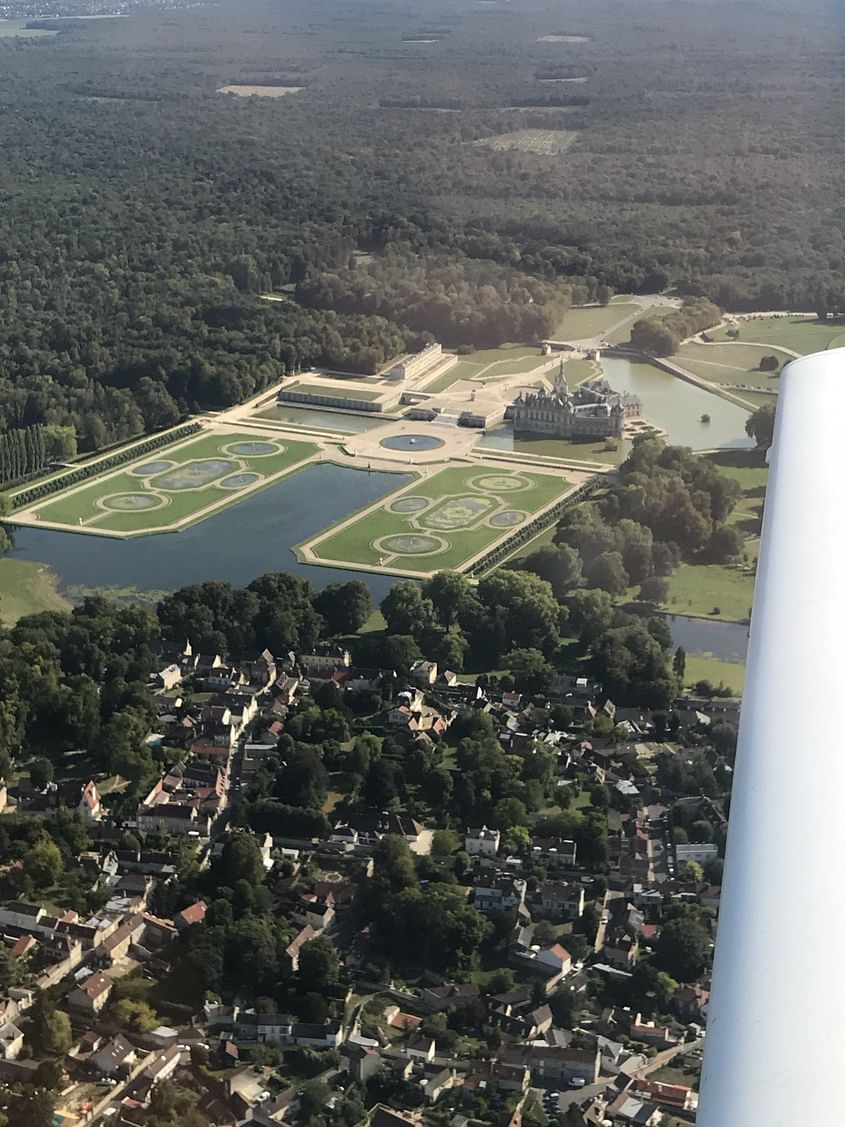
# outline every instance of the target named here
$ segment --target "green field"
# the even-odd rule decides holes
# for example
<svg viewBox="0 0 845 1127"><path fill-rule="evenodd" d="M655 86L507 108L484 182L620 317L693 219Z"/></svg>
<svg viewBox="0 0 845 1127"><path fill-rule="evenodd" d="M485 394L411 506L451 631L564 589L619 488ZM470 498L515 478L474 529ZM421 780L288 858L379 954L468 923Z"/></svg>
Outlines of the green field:
<svg viewBox="0 0 845 1127"><path fill-rule="evenodd" d="M425 391L432 393L444 391L461 380L469 380L501 377L510 374L527 372L540 365L544 359L537 347L515 344L506 344L499 348L476 351L460 358L456 364L432 382L425 385Z"/></svg>
<svg viewBox="0 0 845 1127"><path fill-rule="evenodd" d="M287 385L284 390L316 396L340 398L370 402L377 400L384 396L387 389L383 389L379 391L369 391L340 385L336 388L322 385L303 383L297 383L293 385Z"/></svg>
<svg viewBox="0 0 845 1127"><path fill-rule="evenodd" d="M669 593L665 606L672 613L693 615L728 621L746 621L749 616L754 590L754 575L748 572L720 565L710 564L682 564L669 580Z"/></svg>
<svg viewBox="0 0 845 1127"><path fill-rule="evenodd" d="M566 312L562 322L555 331L555 339L564 340L582 340L603 335L626 316L632 321L640 310L639 306L633 303L621 303L605 306L573 307Z"/></svg>
<svg viewBox="0 0 845 1127"><path fill-rule="evenodd" d="M776 346L725 343L712 345L689 342L680 347L674 358L682 366L700 377L714 383L740 385L747 387L777 389L779 381L779 372L759 371L761 357L775 355L782 366L791 359L789 355L778 350Z"/></svg>
<svg viewBox="0 0 845 1127"><path fill-rule="evenodd" d="M570 460L616 465L624 461L631 448L631 444L626 440L616 441L616 449L608 449L608 440L602 439L595 441L579 442L562 439L534 437L526 435L519 437L515 437L513 446L514 452L555 457Z"/></svg>
<svg viewBox="0 0 845 1127"><path fill-rule="evenodd" d="M629 341L633 324L646 317L659 320L676 310L673 306L654 306L645 308L635 307L638 311L624 324L606 334L606 340L611 344L625 343Z"/></svg>
<svg viewBox="0 0 845 1127"><path fill-rule="evenodd" d="M325 534L306 545L319 561L365 567L382 566L422 574L447 569L457 569L511 529L515 530L536 513L566 493L572 484L559 475L519 472L476 465L444 469L393 494L378 507L366 511L344 528Z"/></svg>
<svg viewBox="0 0 845 1127"><path fill-rule="evenodd" d="M718 686L720 682L733 691L734 695L738 696L742 694L744 684L745 668L744 664L723 661L710 654L687 654L684 680L688 686L700 680L707 680Z"/></svg>
<svg viewBox="0 0 845 1127"><path fill-rule="evenodd" d="M79 488L71 488L34 509L35 519L76 529L85 529L123 534L140 533L184 524L208 508L218 509L276 479L317 452L318 447L310 443L272 438L252 433L208 434L183 444L164 448L143 456L116 473L108 473Z"/></svg>
<svg viewBox="0 0 845 1127"><path fill-rule="evenodd" d="M738 322L739 334L737 340L771 345L790 349L802 355L845 344L845 323L821 323L814 318L790 317L777 318L767 317ZM707 334L714 340L723 341L729 340L728 333L729 326L724 326Z"/></svg>
<svg viewBox="0 0 845 1127"><path fill-rule="evenodd" d="M61 611L70 609L70 604L58 593L56 576L47 565L37 562L4 557L0 562L0 619L5 626L14 625L21 617L46 611Z"/></svg>

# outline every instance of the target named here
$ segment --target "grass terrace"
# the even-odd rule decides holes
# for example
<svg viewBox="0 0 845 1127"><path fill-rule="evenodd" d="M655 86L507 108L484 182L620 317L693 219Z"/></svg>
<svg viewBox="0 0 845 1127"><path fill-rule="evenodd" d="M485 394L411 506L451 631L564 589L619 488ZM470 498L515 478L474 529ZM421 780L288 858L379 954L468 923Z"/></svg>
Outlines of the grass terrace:
<svg viewBox="0 0 845 1127"><path fill-rule="evenodd" d="M739 321L736 326L740 334L734 339L741 341L765 344L771 347L781 347L790 349L803 355L845 345L845 323L819 322L815 317L758 317ZM715 341L729 341L728 332L731 326L724 326L707 333Z"/></svg>
<svg viewBox="0 0 845 1127"><path fill-rule="evenodd" d="M300 558L314 562L368 569L381 568L423 575L446 569L459 569L491 545L519 527L573 489L573 483L556 474L515 472L476 465L444 469L407 486L376 506L362 512L299 549Z"/></svg>
<svg viewBox="0 0 845 1127"><path fill-rule="evenodd" d="M70 489L24 513L22 523L46 524L65 529L128 535L173 529L193 522L280 478L284 474L310 460L318 451L316 444L247 433L218 433L203 436L140 457L136 462Z"/></svg>

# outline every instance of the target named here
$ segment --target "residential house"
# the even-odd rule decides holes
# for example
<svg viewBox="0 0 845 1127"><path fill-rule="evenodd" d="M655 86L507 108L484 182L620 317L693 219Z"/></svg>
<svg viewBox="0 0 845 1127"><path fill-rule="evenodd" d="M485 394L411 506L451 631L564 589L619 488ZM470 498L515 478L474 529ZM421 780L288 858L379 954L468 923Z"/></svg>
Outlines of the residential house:
<svg viewBox="0 0 845 1127"><path fill-rule="evenodd" d="M92 779L82 788L77 810L84 824L91 826L101 821L104 813L102 807L100 794L96 785Z"/></svg>
<svg viewBox="0 0 845 1127"><path fill-rule="evenodd" d="M412 1059L422 1062L429 1063L434 1060L436 1053L436 1044L434 1039L421 1034L416 1034L408 1041L406 1049L408 1056Z"/></svg>
<svg viewBox="0 0 845 1127"><path fill-rule="evenodd" d="M577 1049L566 1047L537 1044L528 1046L503 1045L499 1052L499 1059L510 1064L524 1065L529 1069L532 1079L538 1083L548 1082L567 1084L574 1079L583 1079L586 1084L595 1084L599 1078L600 1056L598 1049Z"/></svg>
<svg viewBox="0 0 845 1127"><path fill-rule="evenodd" d="M422 686L430 686L434 684L437 679L438 673L438 666L436 661L429 661L422 659L413 663L410 669L409 674L410 679L416 684Z"/></svg>
<svg viewBox="0 0 845 1127"><path fill-rule="evenodd" d="M8 1021L0 1027L0 1058L7 1061L18 1059L24 1044L24 1034L13 1021Z"/></svg>
<svg viewBox="0 0 845 1127"><path fill-rule="evenodd" d="M200 900L187 907L174 915L173 920L174 927L179 931L196 924L202 923L204 921L207 909L205 901Z"/></svg>
<svg viewBox="0 0 845 1127"><path fill-rule="evenodd" d="M484 914L514 910L523 909L527 885L523 878L515 878L508 874L499 874L491 878L479 873L473 891L473 903L476 909Z"/></svg>
<svg viewBox="0 0 845 1127"><path fill-rule="evenodd" d="M359 1083L364 1084L374 1075L380 1071L383 1065L382 1059L378 1051L367 1046L347 1043L342 1047L342 1065L354 1080Z"/></svg>
<svg viewBox="0 0 845 1127"><path fill-rule="evenodd" d="M658 1027L653 1021L645 1023L642 1019L641 1014L637 1013L630 1024L628 1032L631 1039L637 1041L656 1046L659 1049L672 1048L684 1042L684 1034L676 1031L667 1026Z"/></svg>
<svg viewBox="0 0 845 1127"><path fill-rule="evenodd" d="M291 971L296 972L299 968L299 958L301 953L302 947L316 937L318 933L309 925L305 925L284 951Z"/></svg>
<svg viewBox="0 0 845 1127"><path fill-rule="evenodd" d="M583 915L585 898L583 885L576 883L546 881L540 889L540 901L543 914L550 918L558 920L574 920L579 918Z"/></svg>
<svg viewBox="0 0 845 1127"><path fill-rule="evenodd" d="M718 846L713 843L692 842L675 845L676 862L678 866L689 862L693 862L704 865L718 856Z"/></svg>
<svg viewBox="0 0 845 1127"><path fill-rule="evenodd" d="M135 1048L122 1034L119 1034L97 1052L93 1053L89 1059L90 1064L98 1071L108 1076L122 1075L127 1073L137 1058L137 1052Z"/></svg>
<svg viewBox="0 0 845 1127"><path fill-rule="evenodd" d="M329 893L330 899L320 900L315 896L311 895L304 898L303 913L306 922L317 932L321 932L333 921L335 913L333 899Z"/></svg>
<svg viewBox="0 0 845 1127"><path fill-rule="evenodd" d="M605 1121L614 1124L630 1124L639 1127L654 1127L661 1122L663 1116L656 1104L625 1091L621 1093L607 1105L604 1111Z"/></svg>
<svg viewBox="0 0 845 1127"><path fill-rule="evenodd" d="M498 1028L504 1033L521 1041L537 1039L546 1033L552 1026L552 1014L549 1005L534 1007L529 1004L520 1010L510 1003L499 1004L493 1002L486 1023L492 1028Z"/></svg>
<svg viewBox="0 0 845 1127"><path fill-rule="evenodd" d="M455 1069L443 1068L427 1077L421 1082L420 1087L426 1102L434 1104L439 1100L442 1095L457 1083Z"/></svg>
<svg viewBox="0 0 845 1127"><path fill-rule="evenodd" d="M178 664L171 663L157 672L155 679L157 687L165 691L167 691L177 686L182 682L183 678L182 670Z"/></svg>
<svg viewBox="0 0 845 1127"><path fill-rule="evenodd" d="M674 1002L676 1010L683 1020L700 1022L706 1018L710 995L709 986L697 984L680 986L675 995Z"/></svg>
<svg viewBox="0 0 845 1127"><path fill-rule="evenodd" d="M153 1085L172 1076L181 1063L182 1051L177 1044L173 1044L159 1054L155 1058L142 1072L142 1076Z"/></svg>
<svg viewBox="0 0 845 1127"><path fill-rule="evenodd" d="M497 829L489 829L485 825L478 829L467 828L464 841L466 852L470 855L482 855L490 857L495 857L499 849L501 838L501 832Z"/></svg>
<svg viewBox="0 0 845 1127"><path fill-rule="evenodd" d="M117 929L106 939L99 946L94 960L101 965L112 966L119 962L127 956L131 946L139 940L145 929L144 917L142 913L137 913L119 925Z"/></svg>
<svg viewBox="0 0 845 1127"><path fill-rule="evenodd" d="M352 663L350 651L336 644L327 643L316 647L311 653L298 654L298 663L305 676L311 679L330 679L335 671L349 668Z"/></svg>
<svg viewBox="0 0 845 1127"><path fill-rule="evenodd" d="M637 934L625 929L618 929L608 928L605 933L605 940L602 955L603 963L622 971L630 971L635 964L639 953L639 943Z"/></svg>
<svg viewBox="0 0 845 1127"><path fill-rule="evenodd" d="M465 1014L480 1013L482 1008L481 994L477 985L470 983L447 983L440 986L427 987L423 989L420 1001L422 1006L430 1012L440 1012L447 1009L454 1009Z"/></svg>
<svg viewBox="0 0 845 1127"><path fill-rule="evenodd" d="M114 984L113 980L106 974L99 972L94 972L67 995L67 1002L71 1008L89 1015L94 1015L100 1012L106 1004Z"/></svg>
<svg viewBox="0 0 845 1127"><path fill-rule="evenodd" d="M698 1102L698 1095L688 1086L684 1085L663 1083L645 1078L636 1078L630 1087L636 1095L644 1097L663 1107L684 1112L695 1112Z"/></svg>
<svg viewBox="0 0 845 1127"><path fill-rule="evenodd" d="M563 866L570 867L575 864L577 851L576 843L572 840L557 838L532 837L531 841L530 854L532 862L541 864L545 866Z"/></svg>
<svg viewBox="0 0 845 1127"><path fill-rule="evenodd" d="M276 683L279 671L272 653L266 649L248 662L249 683L262 689L268 689Z"/></svg>

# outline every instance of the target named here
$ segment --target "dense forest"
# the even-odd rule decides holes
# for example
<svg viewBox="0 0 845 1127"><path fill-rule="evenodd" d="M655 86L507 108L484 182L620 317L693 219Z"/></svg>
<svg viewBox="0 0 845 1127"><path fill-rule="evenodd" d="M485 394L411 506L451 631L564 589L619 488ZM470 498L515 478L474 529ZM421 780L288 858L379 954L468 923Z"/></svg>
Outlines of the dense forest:
<svg viewBox="0 0 845 1127"><path fill-rule="evenodd" d="M349 6L334 0L293 0L284 4L228 0L214 7L133 8L129 19L62 23L55 38L0 39L0 192L0 426L70 425L83 451L166 425L198 407L227 405L312 361L369 372L425 333L441 334L448 343L480 345L545 331L559 305L593 295L599 285L620 291L673 288L731 308L843 308L842 61L835 24L842 14L822 0L791 10L769 0L747 5L644 2L633 11L616 0L569 5L565 21L586 43L542 42L560 31L560 8L549 0L480 4L405 0ZM556 156L473 143L528 129L576 139ZM280 98L241 98L216 92L231 83L284 83L302 90ZM408 41L434 25L434 43ZM269 304L258 296L268 290L289 299Z"/></svg>

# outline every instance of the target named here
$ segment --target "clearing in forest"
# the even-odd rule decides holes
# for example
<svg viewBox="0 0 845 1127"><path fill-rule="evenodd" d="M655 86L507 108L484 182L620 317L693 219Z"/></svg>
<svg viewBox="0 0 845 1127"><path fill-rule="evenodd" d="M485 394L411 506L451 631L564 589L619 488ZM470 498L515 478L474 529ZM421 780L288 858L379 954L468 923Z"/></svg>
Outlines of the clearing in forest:
<svg viewBox="0 0 845 1127"><path fill-rule="evenodd" d="M240 97L259 97L276 98L301 92L305 88L300 86L250 85L233 84L218 88L217 93L230 94Z"/></svg>
<svg viewBox="0 0 845 1127"><path fill-rule="evenodd" d="M544 36L538 37L537 42L544 43L584 44L591 42L591 36L562 34L549 34Z"/></svg>
<svg viewBox="0 0 845 1127"><path fill-rule="evenodd" d="M576 486L556 473L525 472L477 464L443 469L404 488L297 549L299 558L308 562L370 570L383 569L400 574L427 575L443 569L461 570L492 544L518 533L537 515L553 506Z"/></svg>
<svg viewBox="0 0 845 1127"><path fill-rule="evenodd" d="M184 527L273 482L312 459L319 449L315 444L260 434L218 431L140 456L137 460L35 505L29 514L23 515L22 523L126 537Z"/></svg>
<svg viewBox="0 0 845 1127"><path fill-rule="evenodd" d="M566 151L576 139L577 133L573 131L545 129L523 129L480 139L474 142L475 146L490 148L496 151L519 151L538 155L555 156Z"/></svg>

